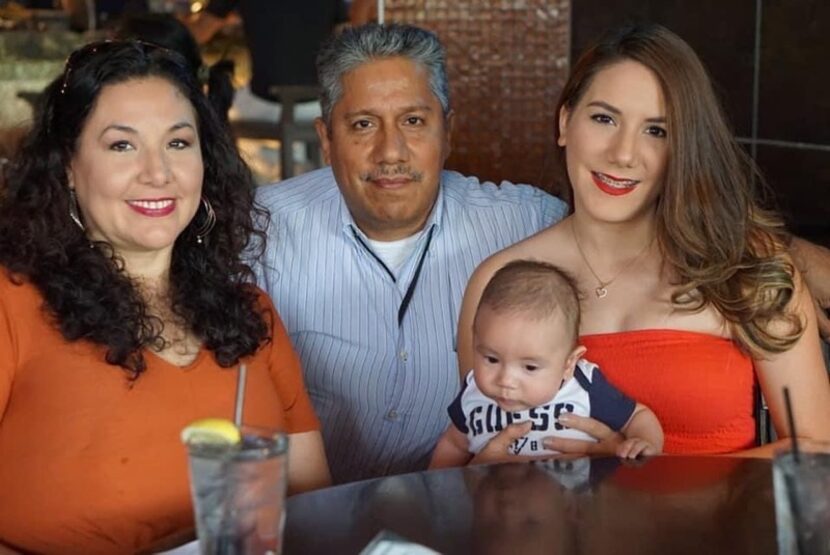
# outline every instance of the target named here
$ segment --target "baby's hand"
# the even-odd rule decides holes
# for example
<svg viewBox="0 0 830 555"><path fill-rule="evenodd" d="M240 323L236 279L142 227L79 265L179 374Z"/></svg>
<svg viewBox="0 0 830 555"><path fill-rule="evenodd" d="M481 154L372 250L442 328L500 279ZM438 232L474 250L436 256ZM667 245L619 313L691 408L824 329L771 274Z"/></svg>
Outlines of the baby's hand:
<svg viewBox="0 0 830 555"><path fill-rule="evenodd" d="M630 438L622 442L617 448L616 453L618 457L626 459L634 459L640 456L651 456L659 454L659 450L646 440L638 438Z"/></svg>

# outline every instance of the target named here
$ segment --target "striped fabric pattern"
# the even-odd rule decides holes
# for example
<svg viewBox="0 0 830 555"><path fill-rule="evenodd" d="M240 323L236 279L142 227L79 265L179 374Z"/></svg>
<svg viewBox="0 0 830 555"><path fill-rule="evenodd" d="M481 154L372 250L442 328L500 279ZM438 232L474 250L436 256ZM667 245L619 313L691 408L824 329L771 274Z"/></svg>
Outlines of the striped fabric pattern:
<svg viewBox="0 0 830 555"><path fill-rule="evenodd" d="M563 218L568 208L562 201L530 186L503 183L500 187L452 172L443 172L440 194L426 227L433 235L412 297L400 326L397 315L430 234L424 233L415 249L394 280L358 237L363 237L345 205L329 167L258 189L258 201L272 212L264 260L256 267L258 283L272 296L302 362L308 390L322 425L328 460L336 483L424 469L435 443L449 423L446 410L459 388L455 348L456 324L464 289L472 270L489 255Z"/></svg>

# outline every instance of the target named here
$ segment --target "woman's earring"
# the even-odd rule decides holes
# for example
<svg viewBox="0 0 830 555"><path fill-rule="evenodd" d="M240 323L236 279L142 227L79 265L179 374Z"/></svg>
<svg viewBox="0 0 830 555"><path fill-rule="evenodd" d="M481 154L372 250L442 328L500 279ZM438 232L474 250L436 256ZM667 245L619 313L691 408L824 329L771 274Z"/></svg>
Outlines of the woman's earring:
<svg viewBox="0 0 830 555"><path fill-rule="evenodd" d="M69 189L69 216L81 230L83 232L85 232L85 228L80 218L79 208L76 194L74 189Z"/></svg>
<svg viewBox="0 0 830 555"><path fill-rule="evenodd" d="M205 209L206 215L203 222L195 231L197 238L197 244L203 244L204 240L216 224L216 215L209 201L205 197L201 197L201 202Z"/></svg>

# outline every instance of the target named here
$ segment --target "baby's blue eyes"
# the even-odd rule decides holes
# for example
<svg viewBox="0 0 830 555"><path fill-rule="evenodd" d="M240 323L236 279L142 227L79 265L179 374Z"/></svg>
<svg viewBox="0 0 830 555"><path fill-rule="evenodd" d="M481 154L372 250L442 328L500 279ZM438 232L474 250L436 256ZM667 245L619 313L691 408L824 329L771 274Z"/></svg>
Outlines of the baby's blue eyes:
<svg viewBox="0 0 830 555"><path fill-rule="evenodd" d="M540 369L540 366L535 364L527 364L522 366L523 370L530 372L534 372ZM483 355L484 360L489 364L499 364L500 360L495 356Z"/></svg>

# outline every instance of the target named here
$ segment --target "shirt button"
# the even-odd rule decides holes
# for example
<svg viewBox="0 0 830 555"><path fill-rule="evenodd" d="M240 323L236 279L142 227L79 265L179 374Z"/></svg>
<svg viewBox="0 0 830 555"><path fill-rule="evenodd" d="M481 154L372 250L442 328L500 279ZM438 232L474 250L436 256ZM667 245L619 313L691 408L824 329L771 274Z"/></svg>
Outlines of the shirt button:
<svg viewBox="0 0 830 555"><path fill-rule="evenodd" d="M399 355L401 360L405 363L408 359L408 352L404 350L402 350Z"/></svg>
<svg viewBox="0 0 830 555"><path fill-rule="evenodd" d="M387 419L393 421L397 420L399 415L395 409L391 409L387 414Z"/></svg>

